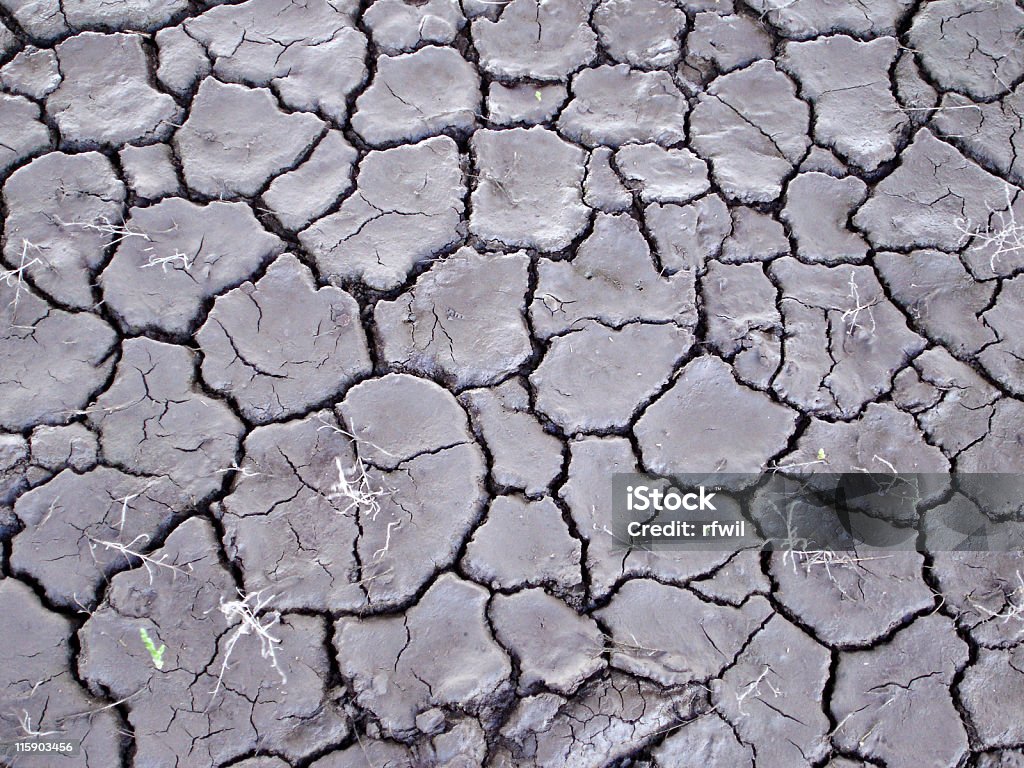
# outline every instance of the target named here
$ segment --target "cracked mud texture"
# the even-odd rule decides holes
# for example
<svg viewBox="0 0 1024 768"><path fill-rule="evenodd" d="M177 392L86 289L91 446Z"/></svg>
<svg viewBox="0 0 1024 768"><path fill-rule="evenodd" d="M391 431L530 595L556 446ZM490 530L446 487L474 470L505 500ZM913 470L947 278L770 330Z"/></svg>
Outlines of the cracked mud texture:
<svg viewBox="0 0 1024 768"><path fill-rule="evenodd" d="M0 758L2 765L165 768L1024 768L1024 556L951 550L941 522L978 518L986 487L927 486L920 552L865 552L827 566L792 553L624 550L610 532L613 472L741 472L821 466L824 471L1024 472L1024 4L1010 0L31 0L0 0L0 742L42 733L83 742L79 755ZM784 536L779 521L754 508L765 533ZM794 513L831 526L822 509L806 503Z"/></svg>

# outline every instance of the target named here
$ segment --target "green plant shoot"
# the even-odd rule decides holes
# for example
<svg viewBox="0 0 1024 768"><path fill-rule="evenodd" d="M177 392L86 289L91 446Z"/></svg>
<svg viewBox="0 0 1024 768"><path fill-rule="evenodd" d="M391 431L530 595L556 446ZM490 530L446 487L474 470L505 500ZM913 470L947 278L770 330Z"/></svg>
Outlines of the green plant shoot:
<svg viewBox="0 0 1024 768"><path fill-rule="evenodd" d="M166 646L162 644L158 649L155 643L150 637L147 631L144 627L140 627L140 636L143 644L149 653L154 665L158 670L162 670L164 665L163 656L166 650Z"/></svg>

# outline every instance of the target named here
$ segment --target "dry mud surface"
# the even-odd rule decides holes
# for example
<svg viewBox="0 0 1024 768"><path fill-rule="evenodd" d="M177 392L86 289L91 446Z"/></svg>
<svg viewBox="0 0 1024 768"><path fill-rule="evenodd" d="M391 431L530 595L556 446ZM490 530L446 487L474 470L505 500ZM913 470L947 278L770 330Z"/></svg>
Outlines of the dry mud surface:
<svg viewBox="0 0 1024 768"><path fill-rule="evenodd" d="M373 0L0 0L0 165L4 227L0 308L0 742L35 734L83 741L78 756L16 757L16 766L312 768L418 767L1020 768L1024 762L1024 559L1018 554L915 552L822 565L797 554L622 552L608 534L611 472L758 471L766 467L824 464L831 472L1024 472L1024 3L1007 0Z"/></svg>

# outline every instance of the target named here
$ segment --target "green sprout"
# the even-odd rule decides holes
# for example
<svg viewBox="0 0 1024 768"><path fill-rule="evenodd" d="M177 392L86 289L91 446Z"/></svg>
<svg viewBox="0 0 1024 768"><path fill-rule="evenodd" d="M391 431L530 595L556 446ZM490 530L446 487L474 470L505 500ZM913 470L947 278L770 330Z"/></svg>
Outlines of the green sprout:
<svg viewBox="0 0 1024 768"><path fill-rule="evenodd" d="M826 453L823 448L819 448L817 454L817 461L826 461Z"/></svg>
<svg viewBox="0 0 1024 768"><path fill-rule="evenodd" d="M162 644L158 649L153 641L144 627L140 627L139 631L142 642L150 655L154 665L158 670L162 670L164 665L163 656L166 650L166 646Z"/></svg>
<svg viewBox="0 0 1024 768"><path fill-rule="evenodd" d="M539 103L540 102L541 102L543 98L542 96L542 92L539 90L535 90L535 97Z"/></svg>

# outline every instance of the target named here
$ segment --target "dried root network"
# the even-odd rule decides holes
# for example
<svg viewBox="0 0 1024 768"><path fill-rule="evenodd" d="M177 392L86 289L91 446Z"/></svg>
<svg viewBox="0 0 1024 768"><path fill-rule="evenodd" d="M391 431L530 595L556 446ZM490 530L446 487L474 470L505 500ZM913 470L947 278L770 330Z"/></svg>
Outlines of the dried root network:
<svg viewBox="0 0 1024 768"><path fill-rule="evenodd" d="M389 495L388 491L373 482L362 459L357 456L351 469L346 470L340 457L334 459L338 477L337 481L330 486L327 498L331 500L340 500L345 505L338 509L338 514L344 515L355 514L366 514L372 521L376 519L381 510L381 499Z"/></svg>
<svg viewBox="0 0 1024 768"><path fill-rule="evenodd" d="M160 267L162 271L166 272L170 269L181 269L186 271L190 269L192 262L186 254L176 250L173 254L161 256L150 255L148 262L140 266L144 269L154 267ZM147 252L153 250L151 247Z"/></svg>
<svg viewBox="0 0 1024 768"><path fill-rule="evenodd" d="M30 714L27 710L22 710L22 716L18 718L19 728L27 737L35 739L56 735L63 732L59 730L42 730L41 727L33 727L33 723Z"/></svg>
<svg viewBox="0 0 1024 768"><path fill-rule="evenodd" d="M1016 576L1018 585L1004 595L1005 605L1000 611L996 612L972 600L971 604L974 608L985 616L987 620L998 620L1004 623L1012 621L1024 622L1024 575L1018 570Z"/></svg>
<svg viewBox="0 0 1024 768"><path fill-rule="evenodd" d="M140 552L138 544L144 545L148 543L149 535L141 534L127 543L106 540L89 537L90 548L95 558L96 547L100 547L120 553L129 565L133 565L135 561L139 561L146 570L151 585L157 569L163 568L171 571L175 575L179 573L187 576L192 566L182 567L167 561L167 554L162 554L155 557Z"/></svg>
<svg viewBox="0 0 1024 768"><path fill-rule="evenodd" d="M1024 225L1017 222L1009 188L1007 188L1007 203L1005 209L989 210L988 223L984 226L979 226L969 221L961 220L955 224L963 236L964 242L969 245L970 249L989 253L989 269L995 274L1002 261L1016 262L1024 256ZM1011 262L1010 267L1016 265Z"/></svg>
<svg viewBox="0 0 1024 768"><path fill-rule="evenodd" d="M82 222L76 221L66 222L58 220L59 224L64 227L76 228L99 233L111 237L111 244L115 245L127 239L135 237L143 239L147 241L151 240L150 236L144 232L132 229L123 223L119 224L112 223L107 219L102 217L94 222Z"/></svg>
<svg viewBox="0 0 1024 768"><path fill-rule="evenodd" d="M287 677L279 664L276 653L281 640L270 632L280 621L280 613L275 610L267 610L268 605L275 599L276 595L263 596L265 589L248 594L239 591L239 600L221 601L220 610L229 627L233 627L224 646L224 653L215 688L211 693L211 706L222 685L224 677L237 644L243 636L253 635L258 638L260 645L260 657L268 662L279 676L282 684L287 683Z"/></svg>
<svg viewBox="0 0 1024 768"><path fill-rule="evenodd" d="M831 575L830 568L842 566L855 566L860 563L882 559L889 556L862 556L854 552L839 552L827 549L797 550L786 550L783 554L783 563L790 561L795 573L799 565L805 572L809 572L816 567L823 567Z"/></svg>
<svg viewBox="0 0 1024 768"><path fill-rule="evenodd" d="M30 248L39 251L39 247L26 240L22 240L22 247L18 268L0 270L0 281L8 286L15 288L15 294L10 303L12 310L11 317L15 317L21 294L24 289L24 275L29 268L42 262L38 256L29 258Z"/></svg>

